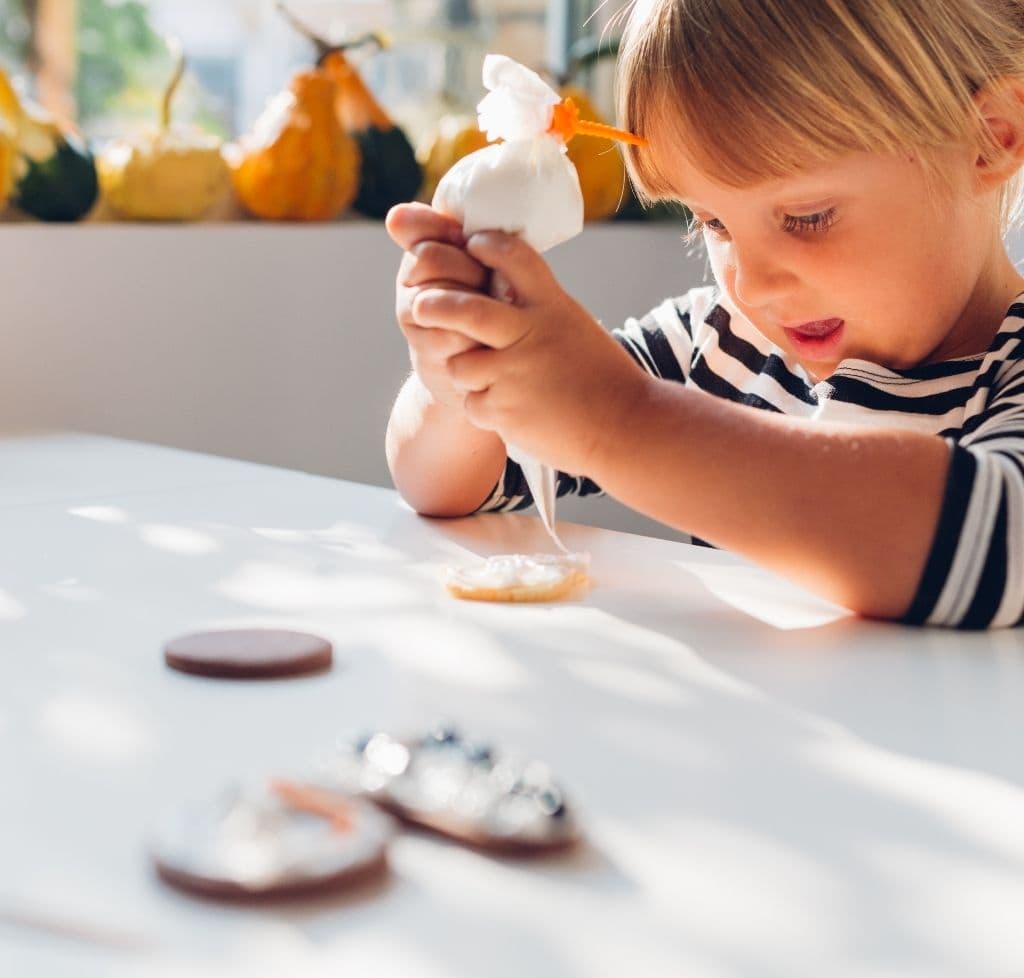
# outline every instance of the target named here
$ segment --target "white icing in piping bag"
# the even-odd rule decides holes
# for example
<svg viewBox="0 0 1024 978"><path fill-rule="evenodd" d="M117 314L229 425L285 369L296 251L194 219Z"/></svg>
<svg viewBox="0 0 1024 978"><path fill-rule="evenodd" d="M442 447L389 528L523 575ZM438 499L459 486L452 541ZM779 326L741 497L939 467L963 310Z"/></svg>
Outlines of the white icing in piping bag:
<svg viewBox="0 0 1024 978"><path fill-rule="evenodd" d="M466 236L482 230L499 230L518 235L539 253L575 236L583 229L583 200L576 169L566 155L566 143L576 132L639 143L643 140L611 127L580 120L571 99L563 99L533 71L505 56L490 54L483 60L483 81L488 93L478 106L479 125L490 140L504 140L467 156L456 163L440 181L431 206L461 222ZM507 444L508 456L521 467L546 530L563 553L569 553L555 532L556 471ZM504 301L516 301L508 284L496 272L492 277L491 295Z"/></svg>

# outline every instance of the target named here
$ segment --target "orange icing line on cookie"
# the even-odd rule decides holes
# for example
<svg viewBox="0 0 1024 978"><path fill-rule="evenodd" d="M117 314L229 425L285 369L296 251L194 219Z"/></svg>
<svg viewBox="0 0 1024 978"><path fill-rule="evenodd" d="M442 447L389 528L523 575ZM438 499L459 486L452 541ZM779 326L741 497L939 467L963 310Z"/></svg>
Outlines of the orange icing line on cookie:
<svg viewBox="0 0 1024 978"><path fill-rule="evenodd" d="M271 790L288 805L296 809L328 819L333 827L339 831L346 831L352 828L352 808L331 792L308 785L282 780L276 780L271 783Z"/></svg>

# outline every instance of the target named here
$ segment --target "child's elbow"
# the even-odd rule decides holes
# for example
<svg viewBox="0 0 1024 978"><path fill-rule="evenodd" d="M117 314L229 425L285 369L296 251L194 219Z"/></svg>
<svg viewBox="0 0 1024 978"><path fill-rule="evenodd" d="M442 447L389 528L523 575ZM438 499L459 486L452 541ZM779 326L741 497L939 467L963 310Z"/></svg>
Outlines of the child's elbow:
<svg viewBox="0 0 1024 978"><path fill-rule="evenodd" d="M834 600L858 616L869 619L888 622L905 622L915 594L903 588L891 586L880 586L876 583L853 582L840 589L840 593L833 595Z"/></svg>
<svg viewBox="0 0 1024 978"><path fill-rule="evenodd" d="M465 517L473 514L481 502L469 500L462 494L447 487L432 485L429 480L396 478L393 472L393 480L400 497L417 515L430 518L449 519Z"/></svg>
<svg viewBox="0 0 1024 978"><path fill-rule="evenodd" d="M426 500L416 504L410 501L406 500L419 516L430 518L445 519L453 519L466 517L473 514L475 508L459 504L451 500Z"/></svg>

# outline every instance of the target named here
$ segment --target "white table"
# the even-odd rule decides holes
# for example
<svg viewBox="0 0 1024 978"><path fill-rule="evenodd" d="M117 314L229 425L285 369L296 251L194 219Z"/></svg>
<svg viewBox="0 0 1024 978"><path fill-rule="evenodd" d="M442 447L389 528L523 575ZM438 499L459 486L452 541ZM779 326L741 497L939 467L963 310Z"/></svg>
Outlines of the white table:
<svg viewBox="0 0 1024 978"><path fill-rule="evenodd" d="M7 976L372 976L376 978L583 976L986 978L1024 975L1024 638L1021 633L957 634L861 622L726 554L579 526L563 526L566 542L592 553L596 587L580 602L514 608L455 602L438 585L443 564L494 552L545 547L537 519L514 515L445 522L417 519L391 491L91 436L49 435L0 441L0 974ZM528 862L493 858L414 832L396 839L388 880L350 895L255 909L195 901L157 882L146 860L147 831L166 807L216 790L227 780L294 772L343 731L380 727L406 731L439 719L550 762L583 813L589 844L573 855ZM201 626L278 624L320 632L336 644L336 667L320 677L263 683L210 681L173 673L161 662L162 641Z"/></svg>

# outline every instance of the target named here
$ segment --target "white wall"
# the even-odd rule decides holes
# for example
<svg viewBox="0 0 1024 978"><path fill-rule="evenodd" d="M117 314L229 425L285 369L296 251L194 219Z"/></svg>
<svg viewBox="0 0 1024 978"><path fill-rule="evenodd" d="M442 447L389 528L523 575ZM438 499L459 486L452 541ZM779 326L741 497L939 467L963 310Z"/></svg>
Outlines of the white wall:
<svg viewBox="0 0 1024 978"><path fill-rule="evenodd" d="M406 349L393 319L393 283L399 255L379 224L363 222L302 226L242 222L193 226L0 224L0 429L51 427L88 430L389 486L382 439L390 405L408 369ZM590 225L580 237L554 250L548 258L565 287L610 327L703 280L705 261L688 255L677 226L663 224ZM607 500L567 500L559 503L559 517L667 537L673 534ZM1015 257L1024 253L1020 238L1010 248Z"/></svg>
<svg viewBox="0 0 1024 978"><path fill-rule="evenodd" d="M400 254L378 224L356 222L317 226L241 223L192 226L0 224L0 426L6 429L53 427L94 431L385 485L390 483L383 455L383 436L390 404L408 369L407 353L393 318L393 282ZM702 280L704 261L688 257L676 225L611 224L589 226L583 235L550 253L550 262L566 287L609 327ZM657 532L657 526L606 501L560 503L559 517L644 532Z"/></svg>

